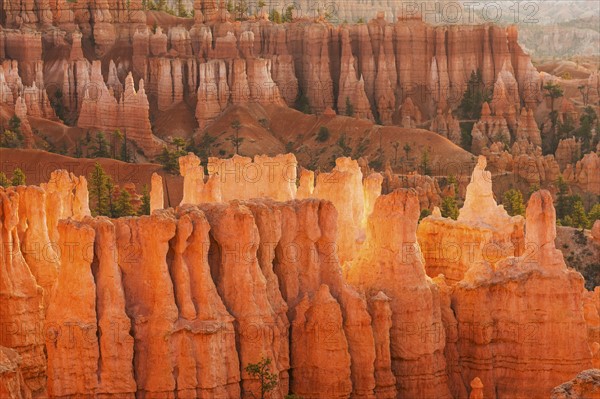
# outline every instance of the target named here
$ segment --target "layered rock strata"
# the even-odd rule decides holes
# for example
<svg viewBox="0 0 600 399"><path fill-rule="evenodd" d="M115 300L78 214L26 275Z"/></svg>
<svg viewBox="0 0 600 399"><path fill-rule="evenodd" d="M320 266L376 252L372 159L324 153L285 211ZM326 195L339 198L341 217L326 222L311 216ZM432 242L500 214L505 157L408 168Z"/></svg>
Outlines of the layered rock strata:
<svg viewBox="0 0 600 399"><path fill-rule="evenodd" d="M300 99L315 113L324 113L327 109L388 124L398 124L408 127L421 124L422 120L433 120L433 129L458 144L460 134L451 111L458 106L472 72L482 70L484 84L494 88L492 107L497 118L507 119L511 132L518 119L518 104L523 103L531 110L541 101L540 76L518 44L517 29L488 26L431 26L413 17L388 23L382 14L365 24L335 26L320 18L313 20L294 17L291 23L282 25L265 20L266 11L237 24L224 5L197 5L198 18L173 25L156 19L151 27L139 0L128 2L97 2L87 7L61 0L47 4L45 11L29 2L6 2L6 26L15 28L2 30L3 58L18 61L22 82L27 88L25 98L32 101L27 113L55 119L48 96L60 88L63 94L62 103L83 127L131 130L130 136L150 156L156 155L146 112L148 99L139 82L137 92L126 77L130 71L136 82L145 81L152 108L164 112L184 102L193 107L199 127L203 129L228 105L255 102L263 104L292 105ZM50 66L41 64L43 47L49 47L48 42L61 49ZM521 124L519 134L537 144L539 138L533 125ZM503 126L478 127L476 141L492 132L505 134ZM105 84L89 63L100 59L105 60ZM92 60L85 59L82 42L93 44ZM124 49L131 49L131 61L118 61L116 56ZM43 35L35 29L38 22L47 29L54 23L55 32ZM56 86L46 94L44 81ZM116 101L111 100L104 87L111 88ZM122 107L131 118L127 119L118 114Z"/></svg>

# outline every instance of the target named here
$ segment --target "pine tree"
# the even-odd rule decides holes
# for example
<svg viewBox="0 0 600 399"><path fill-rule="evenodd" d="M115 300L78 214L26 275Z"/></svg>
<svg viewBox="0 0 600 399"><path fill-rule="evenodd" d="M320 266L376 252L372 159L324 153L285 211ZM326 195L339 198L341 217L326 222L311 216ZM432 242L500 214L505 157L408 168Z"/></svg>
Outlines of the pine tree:
<svg viewBox="0 0 600 399"><path fill-rule="evenodd" d="M26 183L26 177L22 170L20 168L16 168L13 172L13 176L11 182L12 186L16 186L25 185Z"/></svg>
<svg viewBox="0 0 600 399"><path fill-rule="evenodd" d="M503 198L503 204L505 209L509 215L514 216L518 215L525 216L525 207L522 194L519 190L515 189L510 189L505 192Z"/></svg>
<svg viewBox="0 0 600 399"><path fill-rule="evenodd" d="M292 22L293 20L293 11L295 10L295 6L293 4L291 5L290 5L286 8L285 13L283 18L284 22Z"/></svg>
<svg viewBox="0 0 600 399"><path fill-rule="evenodd" d="M78 140L76 143L75 151L74 155L76 158L80 158L83 156L83 152L82 147L81 140Z"/></svg>
<svg viewBox="0 0 600 399"><path fill-rule="evenodd" d="M394 149L394 165L398 164L397 163L398 156L398 152L400 145L401 144L397 141L393 143L392 146Z"/></svg>
<svg viewBox="0 0 600 399"><path fill-rule="evenodd" d="M451 197L445 197L442 202L441 209L441 213L443 217L451 218L455 220L458 218L459 212L459 211L455 198Z"/></svg>
<svg viewBox="0 0 600 399"><path fill-rule="evenodd" d="M9 125L9 129L14 132L18 134L20 134L20 130L21 122L20 118L18 116L14 115L15 116L11 117L8 123Z"/></svg>
<svg viewBox="0 0 600 399"><path fill-rule="evenodd" d="M105 216L110 216L110 195L108 181L109 183L110 178L104 171L100 165L101 164L96 163L94 168L89 177L90 198L92 203L92 213L96 216L100 215Z"/></svg>
<svg viewBox="0 0 600 399"><path fill-rule="evenodd" d="M115 198L118 198L121 190L117 185L116 187L110 178L106 182L106 186L108 194L108 216L113 217L118 217L118 212L117 210Z"/></svg>
<svg viewBox="0 0 600 399"><path fill-rule="evenodd" d="M347 95L346 100L346 115L350 117L354 116L354 107L350 100L350 99Z"/></svg>
<svg viewBox="0 0 600 399"><path fill-rule="evenodd" d="M135 215L135 211L133 206L131 203L131 195L126 189L121 189L115 206L116 212L116 217L120 217L131 216Z"/></svg>
<svg viewBox="0 0 600 399"><path fill-rule="evenodd" d="M596 220L600 220L600 203L598 203L593 206L588 214L589 223L588 227L591 228Z"/></svg>
<svg viewBox="0 0 600 399"><path fill-rule="evenodd" d="M281 24L283 22L282 19L281 15L276 9L272 9L269 14L269 20L277 24Z"/></svg>
<svg viewBox="0 0 600 399"><path fill-rule="evenodd" d="M427 149L426 149L422 152L421 157L421 161L420 165L421 169L423 175L430 176L431 174L431 169L429 163L429 154Z"/></svg>
<svg viewBox="0 0 600 399"><path fill-rule="evenodd" d="M4 187L5 188L10 186L11 184L11 183L7 177L3 172L0 172L0 187Z"/></svg>
<svg viewBox="0 0 600 399"><path fill-rule="evenodd" d="M272 391L277 387L278 383L278 378L277 374L271 373L270 370L271 358L262 358L258 363L254 364L249 364L245 367L245 371L251 376L259 380L261 392L260 393L260 399L264 399L267 397L265 395Z"/></svg>
<svg viewBox="0 0 600 399"><path fill-rule="evenodd" d="M342 152L342 156L346 157L350 157L352 153L351 141L352 140L347 137L346 133L342 133L337 142L337 144L340 148Z"/></svg>
<svg viewBox="0 0 600 399"><path fill-rule="evenodd" d="M187 17L188 15L187 11L184 5L182 0L177 0L177 13L179 17Z"/></svg>
<svg viewBox="0 0 600 399"><path fill-rule="evenodd" d="M108 141L107 141L103 132L98 132L96 136L96 140L92 148L92 152L91 156L95 158L100 158L98 157L106 158L110 158L110 153Z"/></svg>
<svg viewBox="0 0 600 399"><path fill-rule="evenodd" d="M547 93L544 95L551 98L551 110L554 114L554 110L555 100L563 96L564 92L562 88L559 85L552 82L550 82L543 86L543 88Z"/></svg>
<svg viewBox="0 0 600 399"><path fill-rule="evenodd" d="M480 71L472 71L468 82L466 90L459 106L459 115L463 118L473 120L480 119L482 106L484 102L488 102L492 99L489 92L485 87Z"/></svg>
<svg viewBox="0 0 600 399"><path fill-rule="evenodd" d="M211 136L208 132L205 132L201 138L199 145L195 148L197 148L197 154L203 161L207 161L208 157L212 156L212 147L215 141L216 141L216 137Z"/></svg>
<svg viewBox="0 0 600 399"><path fill-rule="evenodd" d="M558 190L556 204L556 216L557 220L560 220L567 216L570 210L570 206L571 206L568 194L568 186L561 175L558 180L557 184Z"/></svg>
<svg viewBox="0 0 600 399"><path fill-rule="evenodd" d="M412 150L411 146L407 143L406 143L403 148L404 151L406 155L406 160L408 163L409 159L409 155L411 150Z"/></svg>
<svg viewBox="0 0 600 399"><path fill-rule="evenodd" d="M11 130L0 131L0 147L9 148L21 148L23 145L22 140L17 133Z"/></svg>
<svg viewBox="0 0 600 399"><path fill-rule="evenodd" d="M587 216L584 208L583 203L579 197L579 200L574 201L572 210L569 216L572 222L572 227L583 228L581 229L587 228L589 224L589 220Z"/></svg>
<svg viewBox="0 0 600 399"><path fill-rule="evenodd" d="M144 185L142 193L141 202L141 204L138 210L138 215L150 215L150 196L149 192L148 187L147 185Z"/></svg>
<svg viewBox="0 0 600 399"><path fill-rule="evenodd" d="M323 143L330 139L330 132L328 128L324 126L320 126L319 130L316 137L316 141Z"/></svg>
<svg viewBox="0 0 600 399"><path fill-rule="evenodd" d="M592 107L588 106L584 110L580 118L580 127L574 131L576 137L580 139L582 143L581 148L581 152L585 153L589 152L592 146L592 141L593 135L592 131L596 121L598 120L598 116L595 111Z"/></svg>
<svg viewBox="0 0 600 399"><path fill-rule="evenodd" d="M235 131L235 132L234 136L231 136L230 139L235 149L235 154L239 154L239 150L241 145L244 140L244 138L239 136L242 125L240 121L237 119L233 121L232 120L231 126Z"/></svg>
<svg viewBox="0 0 600 399"><path fill-rule="evenodd" d="M474 123L472 121L480 119L482 107L483 103L491 101L491 93L486 88L479 70L472 71L460 104L458 108L458 114L461 119L466 119L470 121L460 123L461 133L461 147L467 151L471 151L472 138L471 134Z"/></svg>
<svg viewBox="0 0 600 399"><path fill-rule="evenodd" d="M120 157L122 161L127 162L131 162L131 156L128 147L127 134L126 130L123 137L123 141L121 146Z"/></svg>

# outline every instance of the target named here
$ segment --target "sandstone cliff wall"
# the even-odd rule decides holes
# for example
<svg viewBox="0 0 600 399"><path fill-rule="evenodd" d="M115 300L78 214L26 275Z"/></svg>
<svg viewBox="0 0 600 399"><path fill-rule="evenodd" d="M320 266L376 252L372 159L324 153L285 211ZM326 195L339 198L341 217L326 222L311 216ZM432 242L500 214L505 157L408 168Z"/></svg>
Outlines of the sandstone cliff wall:
<svg viewBox="0 0 600 399"><path fill-rule="evenodd" d="M28 29L6 29L1 32L3 59L19 61L19 76L26 87L27 114L55 119L48 97L60 89L64 95L60 100L80 126L131 131L130 137L152 157L161 147L152 136L147 110L165 112L183 102L195 107L196 119L201 130L229 105L254 102L292 106L299 99L306 101L313 112L322 113L330 107L340 114L349 113L348 104L352 105L354 116L388 124L420 124L424 120L436 120L431 128L457 143L461 138L451 111L457 107L472 71L481 70L484 82L490 89L494 88L493 111L500 118L517 119L520 101L532 109L541 101L539 74L518 44L516 29L491 26L431 26L415 18L388 23L381 14L365 24L335 26L321 19L294 18L291 23L276 24L265 19L265 15L242 21L233 21L233 16L216 5L208 8L199 0L197 18L175 25L155 17L156 27L151 26L139 0L128 2L99 1L86 4L57 1L35 7L31 1L5 1L6 26L16 28L25 25ZM523 127L518 134L537 142L536 129ZM46 61L41 55L54 47L61 49ZM101 58L104 62L102 75L93 63ZM53 35L42 29L53 24L57 30ZM94 49L92 59L82 50L87 46ZM122 60L117 54L128 53L132 56ZM476 132L474 140L484 140ZM13 93L13 104L18 93ZM47 94L44 83L50 88Z"/></svg>
<svg viewBox="0 0 600 399"><path fill-rule="evenodd" d="M401 395L418 398L515 397L541 397L549 395L552 388L596 364L597 297L584 292L582 275L566 268L560 252L554 246L556 220L551 198L546 190L533 194L527 209L525 237L519 235L524 221L509 217L494 203L483 158L476 167L459 220L451 223L435 213L418 228L419 196L414 189L401 189L380 197L381 176L374 175L363 186L358 166L346 158L339 161L338 172L348 176L340 181L347 188L331 200L312 198L279 202L271 198L254 198L246 186L233 183L223 191L250 199L199 201L197 187L204 177L198 158L189 155L181 160L188 200L176 209L161 209L158 180L153 187L155 208L151 216L112 219L88 216L85 180L59 170L45 186L0 189L0 230L5 249L2 253L0 296L2 324L8 327L0 343L18 353L10 358L10 373L0 379L0 389L57 397L96 395L108 398L149 397L253 398L259 391L259 383L244 368L267 357L279 382L272 396L281 399L290 391L306 398L392 398ZM498 232L510 232L524 241L524 252L511 251L492 263L484 256L462 262L459 270L437 265L447 277L430 278L426 242L439 242L438 228L445 237L493 242ZM356 254L342 264L339 252L340 229L357 224L359 232L367 212L364 241L356 241ZM52 252L36 251L34 244L54 244ZM339 199L345 195L362 200Z"/></svg>

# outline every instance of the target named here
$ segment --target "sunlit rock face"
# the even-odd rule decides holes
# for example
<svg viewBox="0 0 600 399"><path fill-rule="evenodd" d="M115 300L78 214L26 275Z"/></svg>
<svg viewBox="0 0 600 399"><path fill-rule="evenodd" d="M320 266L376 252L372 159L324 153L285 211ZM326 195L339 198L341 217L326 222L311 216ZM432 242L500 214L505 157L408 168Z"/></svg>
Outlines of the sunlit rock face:
<svg viewBox="0 0 600 399"><path fill-rule="evenodd" d="M28 342L18 342L19 334L3 335L3 345L18 349L21 360L14 370L23 376L24 389L35 389L54 397L100 393L106 397L133 397L141 392L147 397L254 397L260 390L258 381L243 369L265 357L273 360L271 369L280 379L275 396L282 398L291 388L307 397L347 397L354 389L361 397L374 398L376 386L375 367L376 351L372 320L366 300L344 282L335 250L337 212L330 202L311 199L283 203L259 199L246 202L182 205L177 211L154 209L152 216L116 219L83 217L60 219L57 224L59 254L53 293L44 315L43 288L39 287L19 247L11 257L3 257L3 283L10 284L2 292L20 292L20 299L4 295L3 320L44 324L53 335L24 335ZM19 219L19 206L30 201L17 192L27 190L43 195L43 189L32 186L2 191L3 237L19 246L19 230L27 219ZM389 379L391 369L382 346L377 370ZM384 302L378 336L385 346L387 325ZM321 337L334 325L339 342L332 344ZM326 361L332 348L337 348L339 362ZM59 333L71 325L73 337ZM70 198L72 185L67 184L63 194ZM302 303L309 301L309 309L303 314ZM384 377L381 387L390 389Z"/></svg>
<svg viewBox="0 0 600 399"><path fill-rule="evenodd" d="M389 125L412 127L434 119L433 129L456 143L460 142L460 128L451 111L459 105L471 73L479 70L486 85L494 88L493 109L500 119L508 118L510 128L517 120L521 102L532 110L542 100L540 75L519 45L517 28L486 25L466 25L440 26L427 24L416 14L396 19L397 10L387 16L365 3L358 7L374 18L361 24L332 24L321 14L326 13L305 2L297 3L289 25L269 21L269 12L251 4L248 14L243 17L220 2L187 0L178 5L170 0L166 6L199 13L192 19L172 20L146 14L143 1L98 1L81 4L63 0L52 1L6 0L1 23L5 28L0 35L2 59L18 62L27 114L58 120L51 102L60 103L81 128L128 131L128 136L149 158L158 155L166 143L153 136L151 122L162 113L187 105L190 118L201 131L211 124L228 106L253 104L291 106L300 98L317 114L332 111ZM597 91L597 76L589 79L592 102ZM506 133L503 126L479 130L488 139L488 131ZM55 88L62 91L62 99L54 100ZM286 9L284 1L270 9ZM12 107L18 102L16 95L8 101ZM100 60L104 66L100 74L96 69ZM332 14L345 13L336 6ZM535 131L525 128L527 135Z"/></svg>
<svg viewBox="0 0 600 399"><path fill-rule="evenodd" d="M427 273L431 278L443 273L448 283L453 284L463 279L465 273L471 265L484 261L490 263L493 267L502 260L510 256L518 256L525 250L524 237L524 218L520 216L510 217L502 206L497 205L493 195L491 173L485 170L487 164L485 158L481 155L471 177L471 181L467 188L464 206L460 209L457 221L442 217L437 210L418 225L417 234L425 261Z"/></svg>
<svg viewBox="0 0 600 399"><path fill-rule="evenodd" d="M47 319L60 326L75 325L79 336L76 342L71 342L72 338L65 334L59 334L46 344L48 359L48 395L58 397L72 395L91 395L98 389L98 369L99 351L97 339L88 340L86 334L92 336L96 335L97 323L96 306L96 288L91 270L92 248L90 244L94 242L95 232L92 228L72 220L59 221L58 229L60 237L59 246L63 255L69 250L68 245L81 244L69 256L61 256L61 268L56 284L56 290L46 312Z"/></svg>
<svg viewBox="0 0 600 399"><path fill-rule="evenodd" d="M243 157L237 155L230 159L209 158L207 167L209 175L215 179L221 190L221 201L229 201L234 199L245 200L255 198L271 198L278 201L287 201L295 198L297 190L296 185L296 172L297 162L293 153L274 157L260 156L255 156L254 159Z"/></svg>
<svg viewBox="0 0 600 399"><path fill-rule="evenodd" d="M437 395L437 397L451 397L448 387L446 372L446 364L443 353L446 340L441 317L439 292L426 274L416 235L416 228L420 211L418 199L415 190L397 190L392 193L378 198L373 212L368 218L367 238L357 258L352 264L348 274L349 282L367 293L375 293L381 291L391 299L392 323L390 334L392 369L395 376L398 393L413 397ZM397 278L398 273L402 275L402 279Z"/></svg>
<svg viewBox="0 0 600 399"><path fill-rule="evenodd" d="M592 152L587 154L579 161L577 163L574 168L569 164L564 172L565 180L576 184L582 187L586 191L596 194L600 194L600 179L598 171L600 170L600 157L597 152Z"/></svg>
<svg viewBox="0 0 600 399"><path fill-rule="evenodd" d="M44 351L44 340L40 330L44 322L44 291L38 284L23 256L20 238L18 232L20 195L13 189L0 189L0 231L2 241L0 291L0 320L8 331L0 336L0 345L15 350L21 358L20 368L26 387L35 393L42 394L46 391L46 378L47 369Z"/></svg>
<svg viewBox="0 0 600 399"><path fill-rule="evenodd" d="M164 201L163 180L161 176L156 173L153 173L151 179L150 204L150 214L155 210L164 209Z"/></svg>
<svg viewBox="0 0 600 399"><path fill-rule="evenodd" d="M131 72L126 76L124 88L120 96L116 97L114 87L109 87L104 81L102 74L100 61L94 61L88 76L84 71L84 78L88 80L88 84L80 84L77 88L80 93L81 104L77 126L86 129L99 129L111 131L120 130L126 131L129 138L139 146L147 156L155 157L160 153L165 143L152 134L152 127L150 123L150 105L146 94L143 80L138 81L138 90L135 89L133 76ZM117 87L121 86L115 76Z"/></svg>
<svg viewBox="0 0 600 399"><path fill-rule="evenodd" d="M505 398L549 397L552 389L599 363L600 291L585 292L582 275L566 267L560 251L555 248L556 220L551 196L546 190L533 193L525 217L510 217L494 199L484 157L478 160L457 222L440 216L439 208L419 224L421 197L415 189L400 189L381 196L382 175L364 177L357 162L341 158L332 174L320 173L315 187L313 172L301 171L299 184L269 178L220 182L221 173L207 165L209 177L195 154L180 158L185 198L177 208L164 209L161 176L153 175L150 197L151 215L114 219L90 216L86 180L58 170L45 185L0 189L0 232L3 244L0 273L0 320L7 329L0 337L0 393L8 392L14 397L61 397L99 395L105 398L253 398L260 395L260 383L245 367L267 357L278 383L270 396L281 399L291 392L306 398ZM277 157L235 158L217 163L225 171L240 167L281 172L296 160L290 155ZM427 245L450 245L473 240L473 250L457 262L440 261ZM51 257L37 259L31 248L36 241L50 243L56 238ZM570 384L584 393L594 388L585 375ZM354 252L339 250L348 236ZM486 244L503 249L492 256L486 250Z"/></svg>
<svg viewBox="0 0 600 399"><path fill-rule="evenodd" d="M580 274L567 268L560 252L554 245L556 220L551 196L546 190L532 194L526 213L526 250L521 257L510 257L502 261L493 268L485 261L473 265L467 272L463 280L457 284L452 295L452 306L455 312L458 325L458 338L457 347L462 361L467 361L470 365L463 368L463 375L480 377L484 385L484 396L493 398L506 396L517 397L535 396L542 392L549 393L558 381L567 380L580 371L591 367L591 355L582 308L583 280ZM551 336L557 339L546 340ZM476 358L475 364L469 361Z"/></svg>

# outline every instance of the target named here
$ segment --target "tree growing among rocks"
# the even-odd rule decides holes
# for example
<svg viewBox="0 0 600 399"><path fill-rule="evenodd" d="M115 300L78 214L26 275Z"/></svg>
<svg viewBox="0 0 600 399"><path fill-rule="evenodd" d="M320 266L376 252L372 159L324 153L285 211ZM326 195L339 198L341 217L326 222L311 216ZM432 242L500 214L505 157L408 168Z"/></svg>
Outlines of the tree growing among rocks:
<svg viewBox="0 0 600 399"><path fill-rule="evenodd" d="M16 168L13 172L13 176L11 182L13 186L18 186L27 184L26 183L26 177L24 173L20 168Z"/></svg>
<svg viewBox="0 0 600 399"><path fill-rule="evenodd" d="M107 175L99 163L96 163L89 177L89 182L91 205L91 210L94 216L102 215L103 216L110 216L110 176Z"/></svg>
<svg viewBox="0 0 600 399"><path fill-rule="evenodd" d="M502 204L509 215L513 216L520 215L525 216L525 207L522 194L519 190L515 189L510 189L505 192L503 196L503 200Z"/></svg>
<svg viewBox="0 0 600 399"><path fill-rule="evenodd" d="M252 377L258 379L260 383L260 399L266 399L270 393L275 390L278 384L278 376L270 372L270 365L273 361L269 358L263 358L257 363L253 364L251 363L246 366L245 369Z"/></svg>

